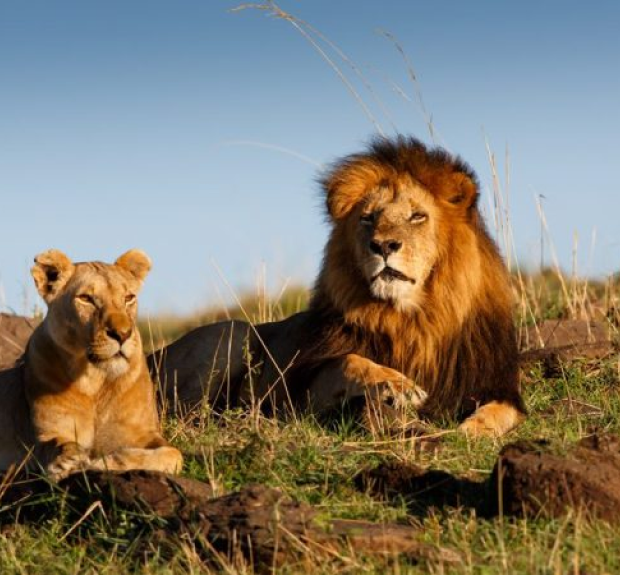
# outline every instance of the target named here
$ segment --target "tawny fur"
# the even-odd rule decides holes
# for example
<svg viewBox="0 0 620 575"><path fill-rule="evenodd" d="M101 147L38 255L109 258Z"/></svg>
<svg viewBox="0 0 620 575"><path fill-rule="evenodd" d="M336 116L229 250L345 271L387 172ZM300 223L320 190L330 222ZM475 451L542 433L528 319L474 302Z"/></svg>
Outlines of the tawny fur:
<svg viewBox="0 0 620 575"><path fill-rule="evenodd" d="M139 250L130 250L110 265L99 262L73 263L60 251L50 250L37 256L32 272L38 290L48 305L48 314L30 338L21 366L0 375L0 470L19 464L30 454L28 465L31 469L44 469L52 479L59 479L78 469L107 469L118 470L140 468L176 472L183 465L180 452L168 444L161 435L153 386L147 367L139 334L135 324L137 312L137 294L151 265L147 256Z"/></svg>
<svg viewBox="0 0 620 575"><path fill-rule="evenodd" d="M335 164L323 180L327 211L332 228L309 310L276 324L263 324L251 329L241 322L224 322L196 330L150 359L175 393L169 396L191 405L204 394L210 402L223 397L228 405L251 400L278 410L289 404L325 409L343 400L361 395L382 378L393 388L406 382L409 391L423 389L421 412L432 419L443 416L464 418L474 414L477 424L465 424L462 430L473 435L503 434L522 420L526 411L519 390L516 339L512 313L513 303L508 274L477 208L478 186L474 173L465 163L440 149L429 149L416 140L400 137L394 140L376 140L365 153L352 155ZM262 368L249 379L244 350L248 350ZM499 408L475 411L491 401Z"/></svg>

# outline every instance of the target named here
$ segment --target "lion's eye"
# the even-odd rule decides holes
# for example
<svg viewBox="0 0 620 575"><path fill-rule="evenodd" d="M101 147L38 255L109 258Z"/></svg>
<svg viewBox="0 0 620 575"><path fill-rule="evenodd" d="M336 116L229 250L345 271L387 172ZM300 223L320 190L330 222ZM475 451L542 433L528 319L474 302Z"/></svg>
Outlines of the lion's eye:
<svg viewBox="0 0 620 575"><path fill-rule="evenodd" d="M410 222L417 224L425 222L427 219L427 214L420 212L414 212L410 217Z"/></svg>
<svg viewBox="0 0 620 575"><path fill-rule="evenodd" d="M91 295L87 294L80 294L76 296L76 300L83 304L89 305L92 306L96 306L96 303L94 299Z"/></svg>
<svg viewBox="0 0 620 575"><path fill-rule="evenodd" d="M371 225L374 221L374 214L372 213L368 213L366 214L362 214L360 218L360 220L361 224L366 225Z"/></svg>
<svg viewBox="0 0 620 575"><path fill-rule="evenodd" d="M126 294L125 301L126 305L132 305L137 302L136 301L137 299L135 294L128 294L127 296Z"/></svg>

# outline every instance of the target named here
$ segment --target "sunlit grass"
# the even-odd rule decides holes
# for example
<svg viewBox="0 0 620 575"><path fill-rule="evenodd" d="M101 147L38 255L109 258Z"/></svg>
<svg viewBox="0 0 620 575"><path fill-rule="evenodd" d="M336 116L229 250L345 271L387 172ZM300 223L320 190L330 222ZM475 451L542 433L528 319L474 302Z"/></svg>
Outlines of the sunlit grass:
<svg viewBox="0 0 620 575"><path fill-rule="evenodd" d="M328 427L319 424L313 417L300 415L296 420L267 418L253 411L233 410L218 416L207 410L198 419L166 421L166 434L186 455L184 475L208 482L221 494L254 482L280 489L295 499L317 506L320 518L349 518L417 524L428 542L460 552L464 564L452 567L428 560L414 565L403 559L394 563L365 557L362 549L351 554L346 564L336 561L320 568L322 573L339 573L357 569L371 572L430 573L615 573L620 569L620 531L601 521L589 522L575 512L557 520L531 519L480 519L472 509L442 508L421 516L408 508L408 494L385 501L359 489L354 478L359 471L385 462L411 463L483 480L489 477L501 445L520 439L547 438L559 451L588 434L593 426L620 433L620 397L616 366L612 361L569 365L555 378L544 378L535 366L527 371L524 393L531 417L518 430L499 440L471 441L457 433L446 433L437 452L416 451L413 439L378 437L347 419ZM74 533L65 538L75 519L65 515L59 498L57 512L36 524L4 525L0 537L0 563L3 573L105 573L132 572L149 573L206 572L232 567L194 553L188 541L170 534L165 548L150 543L162 521L120 511L94 512ZM567 416L560 409L553 411L558 400L568 397L600 408L600 414ZM300 572L299 564L294 570L283 568L280 572Z"/></svg>

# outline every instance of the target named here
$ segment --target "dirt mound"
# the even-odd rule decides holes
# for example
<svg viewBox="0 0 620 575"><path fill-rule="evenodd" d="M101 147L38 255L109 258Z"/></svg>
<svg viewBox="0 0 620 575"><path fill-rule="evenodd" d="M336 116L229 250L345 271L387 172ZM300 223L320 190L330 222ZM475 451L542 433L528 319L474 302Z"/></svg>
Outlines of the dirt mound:
<svg viewBox="0 0 620 575"><path fill-rule="evenodd" d="M13 366L18 358L23 354L27 342L38 322L33 319L4 313L0 313L0 369L4 369Z"/></svg>
<svg viewBox="0 0 620 575"><path fill-rule="evenodd" d="M544 516L555 517L562 515L570 508L583 511L590 516L620 524L620 437L610 434L596 434L579 442L560 454L545 441L519 442L506 446L500 454L491 476L487 481L456 476L441 470L425 470L416 466L397 463L383 464L376 468L361 472L356 478L357 486L382 498L405 497L412 513L425 514L431 510L446 507L467 507L475 510L478 515L488 517L499 514L532 517Z"/></svg>
<svg viewBox="0 0 620 575"><path fill-rule="evenodd" d="M594 517L598 517L613 522L620 522L620 437L610 434L601 434L589 437L579 442L565 454L559 455L554 453L546 442L519 442L505 447L501 452L490 481L491 495L494 501L500 502L504 513L510 515L536 516L541 515L554 517L562 515L568 508L579 509Z"/></svg>
<svg viewBox="0 0 620 575"><path fill-rule="evenodd" d="M522 363L541 361L551 362L568 361L575 359L601 359L614 353L616 349L609 325L603 322L595 321L561 319L557 320L546 320L534 326L527 327L521 334L520 339L521 359Z"/></svg>
<svg viewBox="0 0 620 575"><path fill-rule="evenodd" d="M465 477L458 477L442 470L425 469L413 464L394 463L383 463L376 468L364 470L355 477L355 484L362 490L382 498L389 499L398 496L405 496L410 512L416 515L424 516L432 509L437 509L445 507L466 507L475 509L479 515L487 515L487 496L488 487L486 482Z"/></svg>
<svg viewBox="0 0 620 575"><path fill-rule="evenodd" d="M108 521L113 521L116 513L132 512L134 519L143 518L146 529L154 529L150 542L165 547L171 536L189 536L208 562L216 553L226 557L240 552L253 564L271 570L273 566L303 558L315 560L334 556L348 549L368 555L405 555L413 560L432 559L452 563L462 561L457 553L425 542L419 529L404 525L345 520L319 521L317 511L311 506L291 499L278 490L259 485L251 485L232 493L215 498L211 487L201 482L148 471L104 472L89 471L72 475L58 485L51 485L43 479L14 482L0 493L0 506L8 510L5 516L11 521L40 521L44 515L57 513L53 506L61 505L77 518L89 516L97 506L102 507ZM51 490L60 497L50 497Z"/></svg>

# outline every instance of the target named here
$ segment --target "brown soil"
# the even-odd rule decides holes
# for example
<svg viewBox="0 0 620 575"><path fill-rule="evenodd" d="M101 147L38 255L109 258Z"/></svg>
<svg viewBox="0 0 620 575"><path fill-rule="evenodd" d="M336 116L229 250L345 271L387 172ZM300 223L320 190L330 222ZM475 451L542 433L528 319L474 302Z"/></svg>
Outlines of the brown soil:
<svg viewBox="0 0 620 575"><path fill-rule="evenodd" d="M382 498L405 497L412 513L424 515L430 511L446 507L467 507L475 510L478 516L493 516L499 514L532 517L544 516L555 517L562 515L569 508L582 511L586 515L620 523L620 437L610 434L596 434L577 443L564 454L556 454L545 441L531 442L519 442L506 446L501 452L490 479L486 481L456 476L441 470L425 470L416 466L397 463L383 464L376 468L361 472L355 480L358 487Z"/></svg>
<svg viewBox="0 0 620 575"><path fill-rule="evenodd" d="M556 418L560 417L563 421L569 418L581 417L596 418L604 417L605 413L601 407L588 403L570 398L562 398L552 402L546 409L541 412L541 416L549 418Z"/></svg>
<svg viewBox="0 0 620 575"><path fill-rule="evenodd" d="M455 476L442 470L424 469L416 465L392 462L382 464L375 468L363 470L356 476L355 481L358 488L380 498L389 500L398 497L405 497L410 513L423 517L432 511L447 507L468 507L476 510L479 515L484 516L488 514L487 505L487 483L479 479Z"/></svg>
<svg viewBox="0 0 620 575"><path fill-rule="evenodd" d="M145 517L145 528L161 525L152 536L164 547L170 542L170 535L190 537L207 560L213 559L214 552L230 558L239 552L254 565L270 568L288 561L326 558L348 549L367 555L404 555L413 560L434 559L450 563L461 562L461 557L456 552L423 542L423 535L416 527L347 520L319 521L317 510L306 504L292 500L280 491L260 485L250 485L237 492L214 498L210 486L199 481L169 476L157 472L135 471L112 473L90 471L72 475L55 487L41 479L13 483L4 493L0 490L0 503L11 510L4 515L10 520L40 521L44 513L55 513L48 506L58 504L58 498L49 498L50 490L65 491L67 506L77 518L89 515L99 501L109 519L118 511L133 511L134 518Z"/></svg>
<svg viewBox="0 0 620 575"><path fill-rule="evenodd" d="M2 313L0 313L0 369L4 369L13 366L25 350L26 344L32 332L37 325L37 321L30 318Z"/></svg>
<svg viewBox="0 0 620 575"><path fill-rule="evenodd" d="M596 434L579 442L564 455L553 454L546 442L519 442L505 447L501 452L490 482L492 497L505 514L531 516L545 515L554 517L562 515L568 508L578 509L589 515L613 522L620 522L620 437L609 434Z"/></svg>
<svg viewBox="0 0 620 575"><path fill-rule="evenodd" d="M524 330L520 338L521 357L522 363L529 363L539 361L547 362L551 364L579 359L602 359L616 352L616 346L613 341L611 332L608 324L598 321L574 320L560 319L562 320L547 320Z"/></svg>

